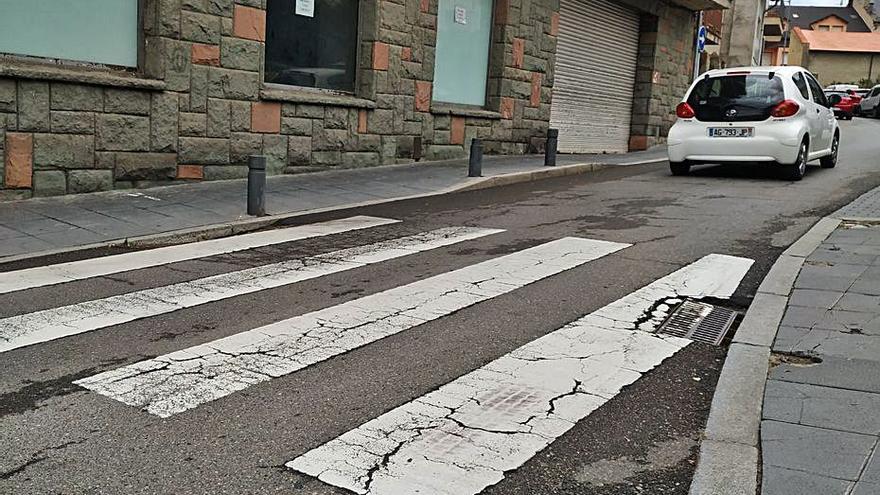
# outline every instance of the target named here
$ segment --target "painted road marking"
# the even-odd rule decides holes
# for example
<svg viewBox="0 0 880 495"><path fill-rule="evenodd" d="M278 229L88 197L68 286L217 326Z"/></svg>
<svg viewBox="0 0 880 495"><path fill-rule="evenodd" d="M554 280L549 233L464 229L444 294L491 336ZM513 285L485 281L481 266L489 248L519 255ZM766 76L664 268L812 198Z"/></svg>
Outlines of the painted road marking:
<svg viewBox="0 0 880 495"><path fill-rule="evenodd" d="M522 347L411 402L397 408L287 463L287 467L356 493L376 495L414 493L425 495L444 494L473 495L502 480L505 471L516 469L638 378L690 343L684 339L654 333L675 300L684 297L729 298L754 261L730 256L709 255L623 298Z"/></svg>
<svg viewBox="0 0 880 495"><path fill-rule="evenodd" d="M95 277L156 266L294 241L397 223L399 220L365 216L356 216L348 218L300 226L241 235L135 252L0 273L0 294L13 292L38 287L58 284Z"/></svg>
<svg viewBox="0 0 880 495"><path fill-rule="evenodd" d="M82 333L220 300L291 284L465 241L497 233L503 230L465 227L439 229L414 235L314 256L281 262L141 291L0 319L0 353L25 346Z"/></svg>
<svg viewBox="0 0 880 495"><path fill-rule="evenodd" d="M252 386L296 371L334 356L423 324L630 246L626 244L575 238L565 238L317 311L156 358L79 380L76 384L161 417L168 417Z"/></svg>

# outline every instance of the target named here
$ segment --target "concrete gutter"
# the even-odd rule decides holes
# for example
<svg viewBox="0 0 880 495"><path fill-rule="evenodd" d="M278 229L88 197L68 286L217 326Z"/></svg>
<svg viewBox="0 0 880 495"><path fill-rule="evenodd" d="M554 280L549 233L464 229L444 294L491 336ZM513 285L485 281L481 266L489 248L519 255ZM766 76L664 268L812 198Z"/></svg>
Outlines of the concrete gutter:
<svg viewBox="0 0 880 495"><path fill-rule="evenodd" d="M771 348L785 311L794 282L805 260L841 223L840 219L825 217L785 251L775 263L761 284L746 314L733 339L715 391L694 477L689 491L689 495L755 495L757 491L760 429L764 390L768 374Z"/></svg>
<svg viewBox="0 0 880 495"><path fill-rule="evenodd" d="M583 174L610 167L630 166L664 162L667 158L656 158L615 164L593 163L578 163L553 167L547 167L537 170L496 175L487 177L467 178L454 186L426 193L366 201L260 217L244 219L153 234L117 239L96 243L6 257L0 259L0 265L27 260L103 248L135 248L140 249L220 238L258 230L274 226L290 219L388 203L491 188L544 179Z"/></svg>

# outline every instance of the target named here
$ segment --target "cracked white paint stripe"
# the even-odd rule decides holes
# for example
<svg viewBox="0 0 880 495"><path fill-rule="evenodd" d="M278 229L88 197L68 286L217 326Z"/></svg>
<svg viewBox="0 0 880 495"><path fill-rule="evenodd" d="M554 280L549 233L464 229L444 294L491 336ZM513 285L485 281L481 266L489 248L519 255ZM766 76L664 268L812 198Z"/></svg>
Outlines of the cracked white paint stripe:
<svg viewBox="0 0 880 495"><path fill-rule="evenodd" d="M242 295L279 287L392 259L498 233L503 230L466 227L451 227L314 256L290 260L194 280L16 316L0 320L0 353L25 346L82 333Z"/></svg>
<svg viewBox="0 0 880 495"><path fill-rule="evenodd" d="M102 257L0 273L0 294L80 280L211 256L311 238L370 228L400 222L398 220L366 216L355 216L349 218L229 237Z"/></svg>
<svg viewBox="0 0 880 495"><path fill-rule="evenodd" d="M565 238L423 280L163 356L79 380L76 384L161 417L167 417L220 398L259 383L291 373L323 360L428 322L625 248L628 244L573 238Z"/></svg>
<svg viewBox="0 0 880 495"><path fill-rule="evenodd" d="M316 477L325 482L360 494L381 495L403 494L440 495L473 495L502 480L506 471L516 469L638 378L691 342L687 340L653 333L676 298L687 297L729 298L751 265L753 260L711 254L623 298L522 347L411 402L397 408L285 464L292 469Z"/></svg>

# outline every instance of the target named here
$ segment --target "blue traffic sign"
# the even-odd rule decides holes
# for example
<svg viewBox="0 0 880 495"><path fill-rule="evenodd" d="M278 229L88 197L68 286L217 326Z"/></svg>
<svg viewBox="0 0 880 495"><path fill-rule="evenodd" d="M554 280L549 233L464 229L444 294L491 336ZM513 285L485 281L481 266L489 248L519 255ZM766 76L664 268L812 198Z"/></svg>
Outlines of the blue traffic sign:
<svg viewBox="0 0 880 495"><path fill-rule="evenodd" d="M698 33L697 44L697 48L699 52L703 52L705 49L706 40L707 36L707 26L700 26Z"/></svg>

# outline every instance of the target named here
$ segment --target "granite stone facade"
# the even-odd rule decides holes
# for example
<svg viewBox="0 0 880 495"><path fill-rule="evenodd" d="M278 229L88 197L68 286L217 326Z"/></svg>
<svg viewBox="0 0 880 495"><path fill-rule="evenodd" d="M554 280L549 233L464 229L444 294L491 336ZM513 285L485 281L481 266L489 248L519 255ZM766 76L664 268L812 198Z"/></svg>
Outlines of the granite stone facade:
<svg viewBox="0 0 880 495"><path fill-rule="evenodd" d="M246 176L248 155L266 154L270 174L307 172L333 167L352 167L465 157L472 138L482 138L486 153L517 154L542 151L550 116L560 0L496 0L488 72L487 105L481 109L432 102L438 0L359 0L361 22L355 94L333 94L262 83L267 0L142 0L143 46L140 67L136 72L5 56L0 59L0 200L158 185L187 181L239 178ZM693 13L682 8L669 6L646 14L633 126L633 149L658 141L671 124L671 112L686 83Z"/></svg>
<svg viewBox="0 0 880 495"><path fill-rule="evenodd" d="M631 150L643 150L664 142L669 130L676 120L675 107L682 99L693 78L695 23L694 12L667 1L653 2L652 9L641 14L638 62L634 92L633 111L629 146Z"/></svg>

